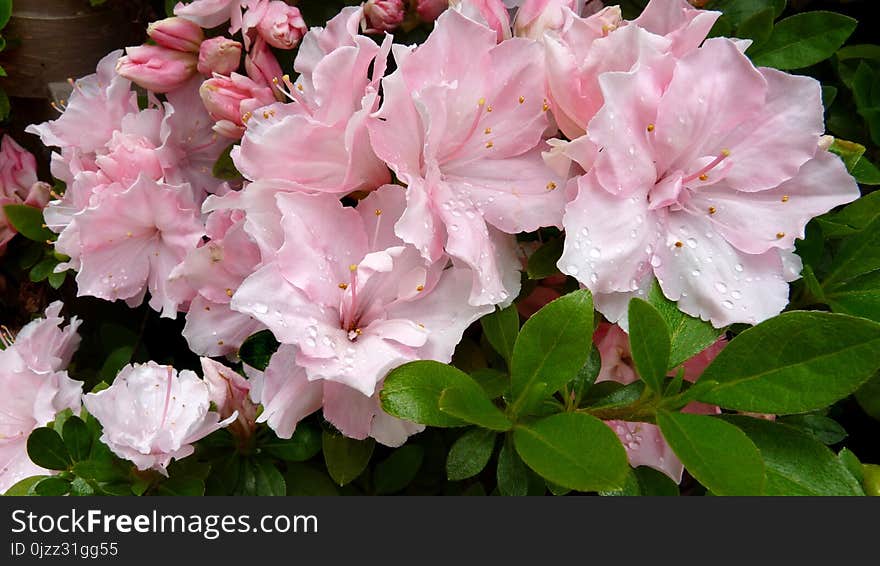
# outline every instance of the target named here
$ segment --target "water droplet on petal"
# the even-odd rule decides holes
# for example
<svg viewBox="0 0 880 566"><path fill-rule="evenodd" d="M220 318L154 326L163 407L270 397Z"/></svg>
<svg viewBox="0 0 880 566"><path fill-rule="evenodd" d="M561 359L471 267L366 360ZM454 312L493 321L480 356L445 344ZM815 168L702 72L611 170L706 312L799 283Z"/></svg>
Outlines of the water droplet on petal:
<svg viewBox="0 0 880 566"><path fill-rule="evenodd" d="M566 268L568 274L575 276L579 273L579 269L574 265L568 265Z"/></svg>
<svg viewBox="0 0 880 566"><path fill-rule="evenodd" d="M728 300L726 300L722 302L722 306L723 306L728 309L733 309L734 306L732 302Z"/></svg>
<svg viewBox="0 0 880 566"><path fill-rule="evenodd" d="M728 289L727 285L724 283L719 281L714 284L715 288L718 292L722 294L726 294Z"/></svg>
<svg viewBox="0 0 880 566"><path fill-rule="evenodd" d="M596 258L597 259L601 257L601 250L597 247L595 247L591 249L589 253L592 258Z"/></svg>

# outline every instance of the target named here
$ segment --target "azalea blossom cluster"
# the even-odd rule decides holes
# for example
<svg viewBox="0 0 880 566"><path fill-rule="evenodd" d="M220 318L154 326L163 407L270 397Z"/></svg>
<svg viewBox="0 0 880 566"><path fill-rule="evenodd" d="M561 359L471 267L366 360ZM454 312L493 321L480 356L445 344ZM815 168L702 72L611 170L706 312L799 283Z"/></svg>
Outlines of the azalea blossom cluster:
<svg viewBox="0 0 880 566"><path fill-rule="evenodd" d="M592 291L600 313L625 328L626 304L656 282L683 312L722 327L736 322L754 324L779 313L788 302L788 284L801 270L793 245L811 218L858 197L858 187L838 158L827 151L818 81L754 66L744 54L748 41L706 37L720 13L695 9L684 0L652 0L638 19L625 21L619 8L566 0L415 2L419 9L437 8L433 33L418 47L393 42L400 2L371 2L344 10L325 25L306 30L297 9L277 0L198 0L175 8L176 17L150 26L153 44L107 55L93 76L78 80L62 117L29 129L54 148L52 172L68 189L46 208L47 225L60 235L55 248L71 259L58 269L74 268L79 294L138 305L145 299L166 318L186 313L185 338L200 356L233 358L246 337L268 328L281 345L264 372L245 367L249 380L207 360L204 374L223 375L231 401L212 413L195 374L154 365L128 368L107 391L86 397L86 405L105 427L106 443L139 465L164 468L169 458L185 456L193 439L233 421L245 432L257 420L287 438L303 418L318 410L346 436L397 446L423 427L384 414L377 398L389 370L416 359L449 362L466 329L477 319L517 299L526 255L515 235L555 226L566 234L559 270ZM682 471L652 425L613 423L628 448L640 434L656 453L646 459L677 480ZM134 426L157 419L168 438L130 446ZM220 181L211 171L225 149L244 181ZM290 75L281 70L273 50L299 47ZM242 42L223 36L206 39L204 31L227 23ZM179 414L155 409L171 395L180 401ZM142 418L118 420L135 406L146 408ZM148 90L140 103L130 81ZM603 339L626 335L617 325Z"/></svg>

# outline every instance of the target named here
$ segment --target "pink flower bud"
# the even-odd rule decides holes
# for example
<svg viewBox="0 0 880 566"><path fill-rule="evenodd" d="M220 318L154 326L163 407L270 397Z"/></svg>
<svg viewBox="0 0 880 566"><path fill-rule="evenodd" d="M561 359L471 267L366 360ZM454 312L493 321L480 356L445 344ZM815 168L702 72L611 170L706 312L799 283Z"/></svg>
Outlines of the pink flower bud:
<svg viewBox="0 0 880 566"><path fill-rule="evenodd" d="M150 38L154 40L158 45L174 50L195 53L199 51L199 47L204 38L203 30L196 24L188 20L177 17L172 17L150 23L147 32Z"/></svg>
<svg viewBox="0 0 880 566"><path fill-rule="evenodd" d="M245 67L247 74L254 82L270 87L278 100L283 100L283 94L275 86L274 78L280 80L283 75L283 72L277 59L263 39L258 37L251 50L245 59Z"/></svg>
<svg viewBox="0 0 880 566"><path fill-rule="evenodd" d="M564 8L576 10L576 0L526 0L518 10L514 26L515 36L537 39L541 38L545 31L559 30L564 23Z"/></svg>
<svg viewBox="0 0 880 566"><path fill-rule="evenodd" d="M31 187L37 182L36 161L35 157L7 135L3 135L0 145L0 198L11 199L20 202L25 199Z"/></svg>
<svg viewBox="0 0 880 566"><path fill-rule="evenodd" d="M198 60L198 73L209 77L215 74L228 75L237 70L240 64L242 49L241 43L222 36L204 41L200 46Z"/></svg>
<svg viewBox="0 0 880 566"><path fill-rule="evenodd" d="M159 46L144 45L126 48L126 56L120 58L117 63L116 70L119 75L130 80L145 89L158 93L165 93L176 89L180 87L195 74L197 66L197 59L196 54L169 49Z"/></svg>
<svg viewBox="0 0 880 566"><path fill-rule="evenodd" d="M203 83L200 89L200 95L205 106L211 116L219 124L214 130L225 136L233 138L240 137L246 120L243 116L248 112L252 112L258 108L275 102L273 89L259 84L247 77L233 72L229 77L217 75Z"/></svg>
<svg viewBox="0 0 880 566"><path fill-rule="evenodd" d="M226 366L209 358L202 357L201 362L204 376L204 380L208 387L209 399L214 404L221 419L227 419L237 412L238 416L236 422L229 428L234 434L247 437L253 432L256 417L257 407L249 398L250 384L248 380Z"/></svg>
<svg viewBox="0 0 880 566"><path fill-rule="evenodd" d="M454 0L450 3L457 8L461 13L471 19L483 23L496 32L498 42L511 38L510 19L509 13L507 8L502 0Z"/></svg>
<svg viewBox="0 0 880 566"><path fill-rule="evenodd" d="M369 0L364 7L364 15L366 23L366 33L381 33L395 30L403 21L405 13L405 6L403 0Z"/></svg>
<svg viewBox="0 0 880 566"><path fill-rule="evenodd" d="M307 30L306 25L298 8L291 6L280 0L274 0L268 4L262 18L256 27L259 34L266 42L275 47L288 50L297 46Z"/></svg>
<svg viewBox="0 0 880 566"><path fill-rule="evenodd" d="M416 11L420 19L425 22L432 22L438 18L449 6L449 0L416 0Z"/></svg>

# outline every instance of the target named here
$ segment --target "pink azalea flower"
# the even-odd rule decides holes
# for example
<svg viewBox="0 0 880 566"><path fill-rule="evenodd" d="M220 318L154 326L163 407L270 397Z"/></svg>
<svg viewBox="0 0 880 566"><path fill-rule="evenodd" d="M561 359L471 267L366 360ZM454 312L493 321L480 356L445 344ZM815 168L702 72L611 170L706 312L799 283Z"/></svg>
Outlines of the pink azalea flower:
<svg viewBox="0 0 880 566"><path fill-rule="evenodd" d="M297 350L295 346L282 345L272 358L265 372L253 376L260 385L254 396L264 409L257 422L265 422L282 438L291 438L298 423L307 416L322 408L324 418L345 435L357 439L373 438L383 445L397 447L405 443L408 437L424 430L425 426L402 420L387 414L381 408L377 391L371 397L342 384L325 380L310 381L305 370L297 364Z"/></svg>
<svg viewBox="0 0 880 566"><path fill-rule="evenodd" d="M368 117L378 106L378 82L384 71L388 51L391 45L390 35L380 48L370 38L357 34L363 9L351 7L344 9L323 28L313 28L303 39L294 66L300 75L294 83L288 81L289 95L294 102L268 106L248 116L247 129L239 147L232 154L235 164L245 177L253 181L275 179L291 181L313 190L337 193L348 193L360 189L370 190L391 180L387 166L372 152L366 126Z"/></svg>
<svg viewBox="0 0 880 566"><path fill-rule="evenodd" d="M383 80L384 104L369 127L374 149L407 185L408 208L396 227L397 234L432 261L447 253L473 270L475 278L471 304L495 304L504 302L518 291L517 261L499 245L493 229L510 234L561 224L561 214L565 201L564 180L545 164L541 153L549 148L543 138L547 125L542 48L532 41L516 38L497 45L495 33L452 9L441 16L428 40L412 52L402 49L395 52L399 70Z"/></svg>
<svg viewBox="0 0 880 566"><path fill-rule="evenodd" d="M414 0L413 4L420 19L425 22L434 22L449 6L449 0Z"/></svg>
<svg viewBox="0 0 880 566"><path fill-rule="evenodd" d="M504 3L500 0L452 0L450 3L455 9L467 17L473 20L485 25L496 32L498 42L508 39L512 36L511 28L510 15L508 10Z"/></svg>
<svg viewBox="0 0 880 566"><path fill-rule="evenodd" d="M61 148L74 148L84 153L90 153L104 147L118 129L124 116L138 111L137 96L131 89L130 81L118 75L115 69L123 51L117 50L104 57L98 64L97 73L78 80L74 84L74 89L59 119L38 125L31 125L26 128L26 132L38 135L46 146L53 146Z"/></svg>
<svg viewBox="0 0 880 566"><path fill-rule="evenodd" d="M211 240L197 248L191 249L185 258L169 275L173 293L178 302L183 303L191 300L183 333L192 351L203 356L233 355L247 337L263 328L262 323L247 315L230 309L231 297L243 281L256 270L261 261L259 249L244 229L244 215L239 212L215 211L207 219L207 233ZM179 294L182 287L185 294ZM177 285L178 280L185 285Z"/></svg>
<svg viewBox="0 0 880 566"><path fill-rule="evenodd" d="M119 373L110 387L97 393L89 393L83 397L83 403L91 414L96 417L103 427L101 440L119 457L132 461L140 470L153 469L167 475L166 469L172 459L179 460L193 454L193 443L215 431L230 424L239 416L235 413L221 421L219 414L210 410L210 395L208 383L202 380L192 371L184 370L179 373L170 366L162 366L154 362L143 364L128 365Z"/></svg>
<svg viewBox="0 0 880 566"><path fill-rule="evenodd" d="M665 474L677 483L681 482L684 467L663 437L658 426L648 423L611 420L606 422L618 436L624 446L631 466L648 466ZM626 385L640 379L633 365L628 336L619 326L601 323L594 336L594 341L599 351L601 359L601 369L596 382L613 381ZM685 379L692 382L696 380L703 371L727 343L723 338L702 352L684 363ZM693 402L683 409L684 412L703 414L716 414L717 408L706 404Z"/></svg>
<svg viewBox="0 0 880 566"><path fill-rule="evenodd" d="M788 302L788 281L797 277L798 261L792 261L795 238L803 237L805 225L811 218L859 197L858 187L837 157L817 147L824 126L819 84L812 79L754 67L731 40L713 39L678 60L671 56L628 73L608 73L599 78L606 103L590 124L589 138L603 150L590 173L579 178L579 195L566 209L565 224L567 237L559 268L599 294L643 292L655 275L666 296L677 302L680 310L721 327L736 322L755 324L779 313Z"/></svg>
<svg viewBox="0 0 880 566"><path fill-rule="evenodd" d="M45 317L31 322L20 331L14 341L2 336L4 349L0 350L0 404L0 494L21 480L34 475L49 475L55 473L35 465L27 455L27 438L34 429L52 422L58 413L66 409L79 413L82 382L71 380L65 369L80 340L76 332L80 322L75 318L63 329L59 328L64 319L59 316L62 304L56 301L47 308Z"/></svg>
<svg viewBox="0 0 880 566"><path fill-rule="evenodd" d="M258 38L250 52L245 59L245 67L247 75L255 82L266 86L272 88L277 100L283 100L284 94L274 86L283 78L283 72L277 59L266 43L262 38Z"/></svg>
<svg viewBox="0 0 880 566"><path fill-rule="evenodd" d="M654 34L663 36L671 40L671 50L673 54L680 56L699 46L707 36L717 19L721 16L721 12L696 9L686 0L651 0L637 19L631 21L632 25L638 26Z"/></svg>
<svg viewBox="0 0 880 566"><path fill-rule="evenodd" d="M364 15L366 27L365 33L376 33L389 32L398 28L404 19L406 8L403 0L368 0L364 7Z"/></svg>
<svg viewBox="0 0 880 566"><path fill-rule="evenodd" d="M403 188L388 185L372 193L355 208L345 208L332 196L280 192L275 196L282 218L283 242L276 255L242 283L232 300L232 307L263 322L281 342L298 346L297 363L304 368L310 380L323 379L347 385L370 397L388 371L408 361L424 358L448 362L466 327L493 308L489 306L471 307L466 304L472 277L467 269L446 266L445 260L428 265L415 248L406 245L393 234L394 224L406 205Z"/></svg>
<svg viewBox="0 0 880 566"><path fill-rule="evenodd" d="M204 33L198 25L188 20L178 17L172 17L150 23L147 29L147 35L159 45L171 49L182 51L199 52L200 45L204 39Z"/></svg>
<svg viewBox="0 0 880 566"><path fill-rule="evenodd" d="M542 37L545 32L559 29L564 25L566 13L562 8L566 8L576 14L578 0L525 0L517 11L514 27L515 34L519 37L526 37L537 40Z"/></svg>
<svg viewBox="0 0 880 566"><path fill-rule="evenodd" d="M168 277L172 270L200 240L204 229L197 216L197 212L187 194L189 188L169 185L141 176L128 188L117 184L109 186L82 211L75 217L76 235L63 233L56 244L56 250L69 256L77 262L79 271L77 279L79 296L93 296L107 300L123 299L133 305L139 304L149 289L151 307L173 318L177 310L177 302L169 296Z"/></svg>
<svg viewBox="0 0 880 566"><path fill-rule="evenodd" d="M242 29L243 23L243 10L257 7L267 0L195 0L186 4L179 2L174 9L174 14L189 20L206 29L217 27L228 21L230 22L229 33L234 34L240 30L245 34L247 29Z"/></svg>
<svg viewBox="0 0 880 566"><path fill-rule="evenodd" d="M48 201L51 187L38 181L37 177L35 157L7 135L3 135L0 145L0 207L13 204L25 204L38 208L43 208ZM6 245L14 236L17 232L12 225L8 223L4 212L0 209L0 256L4 253Z"/></svg>
<svg viewBox="0 0 880 566"><path fill-rule="evenodd" d="M205 107L211 116L217 123L214 130L222 135L236 139L241 136L244 131L244 124L258 108L276 102L271 88L257 83L247 77L233 72L229 77L218 75L202 83L199 92Z"/></svg>

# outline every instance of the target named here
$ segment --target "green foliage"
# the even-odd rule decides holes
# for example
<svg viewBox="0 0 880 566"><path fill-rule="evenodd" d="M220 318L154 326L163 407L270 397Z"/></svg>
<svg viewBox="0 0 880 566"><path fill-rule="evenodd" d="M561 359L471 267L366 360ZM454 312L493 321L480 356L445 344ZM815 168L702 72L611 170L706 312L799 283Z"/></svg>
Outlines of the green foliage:
<svg viewBox="0 0 880 566"><path fill-rule="evenodd" d="M512 305L504 309L501 309L482 318L481 323L485 336L494 349L502 356L507 363L510 363L513 350L519 331L519 315L516 306Z"/></svg>
<svg viewBox="0 0 880 566"><path fill-rule="evenodd" d="M749 50L749 54L756 65L772 67L784 70L798 69L811 66L831 57L843 44L855 29L857 22L852 18L834 12L814 11L795 15L784 19L777 24L767 40Z"/></svg>
<svg viewBox="0 0 880 566"><path fill-rule="evenodd" d="M362 441L348 438L340 434L324 432L323 437L323 454L329 475L340 486L344 486L359 476L366 468L374 449L375 443L372 439Z"/></svg>
<svg viewBox="0 0 880 566"><path fill-rule="evenodd" d="M649 389L660 393L669 364L671 345L669 329L660 313L647 302L637 298L630 301L628 315L631 327L629 338L633 360L639 375Z"/></svg>
<svg viewBox="0 0 880 566"><path fill-rule="evenodd" d="M496 435L491 431L479 428L473 428L466 431L452 446L449 452L446 464L447 476L450 481L457 481L469 478L479 473L484 469L493 453Z"/></svg>
<svg viewBox="0 0 880 566"><path fill-rule="evenodd" d="M243 362L261 371L266 369L272 356L279 347L279 343L269 329L257 333L246 339L239 350L239 355Z"/></svg>
<svg viewBox="0 0 880 566"><path fill-rule="evenodd" d="M655 307L666 323L670 332L671 348L669 364L670 368L677 366L714 343L724 330L714 328L710 323L688 315L680 311L676 304L664 296L659 284L654 280L648 296L648 302Z"/></svg>

